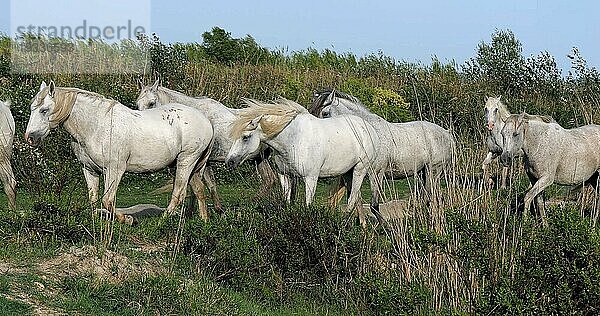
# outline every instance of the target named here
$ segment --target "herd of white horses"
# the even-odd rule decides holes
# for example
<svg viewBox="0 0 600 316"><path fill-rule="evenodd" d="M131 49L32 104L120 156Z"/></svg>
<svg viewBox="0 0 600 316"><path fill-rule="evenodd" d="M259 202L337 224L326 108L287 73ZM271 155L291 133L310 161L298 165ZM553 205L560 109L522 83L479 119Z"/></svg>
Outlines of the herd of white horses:
<svg viewBox="0 0 600 316"><path fill-rule="evenodd" d="M30 106L31 111L24 138L32 146L39 144L53 129L62 126L72 137L72 150L82 165L91 205L98 203L100 176L103 176L104 191L101 197L102 207L114 214L117 188L125 171L137 173L156 171L174 164L176 168L171 199L164 214L174 214L185 198L188 183L198 202L198 210L202 219L209 219L203 190L208 186L216 208L221 209L212 165L217 162L224 162L234 168L247 161L257 162L259 170L270 170L269 161L273 163L286 199L291 200L293 179L300 178L305 182L305 202L308 206L313 200L318 179L338 177L348 190L347 211L357 211L362 225L366 223L360 195L360 188L365 177L369 179L372 194L371 209L376 213L382 196L383 180L415 176L421 180L424 192L429 193L434 185L438 185L441 173L452 165L457 146L452 132L427 121L392 123L373 113L353 96L331 89L315 93L310 110L292 101L282 98L270 103L244 99L245 108L233 109L207 97L191 97L161 86L158 80L148 87L141 84L136 110L98 94L75 88L56 87L54 82L42 83ZM485 104L485 112L489 134L487 141L489 152L483 163L484 180L489 179L489 163L498 156L504 166L509 166L513 158L522 156L527 174L532 184L524 199L525 215L532 205L545 221L542 191L553 183L568 185L597 184L600 167L600 125L589 125L572 129L564 129L549 117L510 113L499 98L488 97ZM0 126L2 153L0 157L0 174L10 209L15 209L15 180L10 163L15 127L8 102L0 102ZM504 187L507 172L505 167L501 181Z"/></svg>

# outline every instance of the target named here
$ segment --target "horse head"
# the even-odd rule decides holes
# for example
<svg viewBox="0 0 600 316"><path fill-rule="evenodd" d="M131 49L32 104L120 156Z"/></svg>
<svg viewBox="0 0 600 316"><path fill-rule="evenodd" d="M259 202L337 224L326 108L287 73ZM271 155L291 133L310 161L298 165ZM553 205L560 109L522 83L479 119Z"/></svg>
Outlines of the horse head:
<svg viewBox="0 0 600 316"><path fill-rule="evenodd" d="M160 86L160 79L157 79L152 85L148 86L144 86L142 82L138 81L139 88L140 90L140 94L136 100L136 104L139 110L144 110L156 107L161 105L159 100L158 93L158 89Z"/></svg>

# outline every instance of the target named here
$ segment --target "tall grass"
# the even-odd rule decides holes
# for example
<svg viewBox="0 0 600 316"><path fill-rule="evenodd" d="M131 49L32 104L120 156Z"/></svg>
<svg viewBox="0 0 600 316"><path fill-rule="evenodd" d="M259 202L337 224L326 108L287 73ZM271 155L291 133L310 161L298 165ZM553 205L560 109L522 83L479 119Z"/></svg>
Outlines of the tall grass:
<svg viewBox="0 0 600 316"><path fill-rule="evenodd" d="M408 180L408 192L397 191L393 182L386 183L386 200L403 199L393 211L397 216L382 227L375 223L363 232L347 216L327 207L284 206L272 195L246 205L231 205L224 215L214 215L209 223L181 218L179 225L169 219L146 230L169 243L172 262L184 261L188 273L198 273L268 304L292 304L301 297L356 312L385 313L561 313L565 312L598 313L600 298L600 237L596 226L598 207L593 199L581 198L573 201L564 190L552 189L545 195L565 202L549 204L549 226L543 227L535 216L526 218L516 209L529 184L518 162L512 166L509 189L499 190L482 185L480 165L486 153L482 106L486 95L501 95L512 111L552 115L564 128L598 122L600 74L575 49L572 54L573 65L567 76L561 76L552 57L545 53L529 58L523 57L514 34L502 31L492 35L492 43L480 43L473 58L463 66L434 60L428 65L400 62L378 53L363 57L329 51L271 52L259 47L250 39L223 38L237 43L242 51L227 57L208 43L164 44L157 38L142 38L131 45L148 56L150 71L141 74L146 82L160 76L164 85L191 95L206 95L235 108L243 97L270 100L279 95L309 105L314 90L332 86L354 95L375 111L394 121L421 119L432 121L452 130L459 141L456 158L430 199L423 196L419 181ZM79 201L77 210L88 210L84 193L73 188L84 187L79 165L68 147L69 136L57 130L41 148L31 149L21 141L16 141L15 168L20 190L30 192L35 205L58 205L60 210L74 209L73 204L63 202L67 196ZM105 68L98 68L96 73L44 74L43 62L37 75L10 72L10 52L14 40L5 37L0 40L0 97L12 100L18 135L23 133L28 117L30 100L42 80L54 79L59 86L74 86L98 92L132 107L137 96L135 73L105 73ZM83 229L51 208L30 205L45 218L66 220L70 225L55 225L57 231L76 230L74 241L110 234L118 244L130 231L118 225L100 228L100 223L83 223ZM24 231L40 235L29 222L3 219L3 239L15 241ZM225 185L240 182L239 175L221 170L219 181ZM145 180L161 181L168 177L168 171L141 177ZM252 172L244 172L244 184L252 189ZM516 51L508 61L498 51ZM97 46L113 55L112 46Z"/></svg>

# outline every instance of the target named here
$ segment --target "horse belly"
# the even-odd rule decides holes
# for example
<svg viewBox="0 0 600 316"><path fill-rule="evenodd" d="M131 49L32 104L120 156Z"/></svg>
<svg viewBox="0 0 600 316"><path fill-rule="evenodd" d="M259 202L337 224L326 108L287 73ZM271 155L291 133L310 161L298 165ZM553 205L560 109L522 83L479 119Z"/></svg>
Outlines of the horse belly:
<svg viewBox="0 0 600 316"><path fill-rule="evenodd" d="M560 165L557 169L555 180L556 183L564 185L577 185L582 183L586 181L592 177L597 171L598 166L589 164L587 165L574 163L572 164L564 164Z"/></svg>
<svg viewBox="0 0 600 316"><path fill-rule="evenodd" d="M132 149L127 161L126 171L138 173L156 171L164 168L170 165L175 161L180 150L175 146L171 146L164 144L153 143L148 146L144 146L145 149L142 148Z"/></svg>
<svg viewBox="0 0 600 316"><path fill-rule="evenodd" d="M372 156L362 151L356 152L354 144L339 145L329 147L330 151L326 154L320 167L319 173L319 177L323 178L334 177L345 174L363 159L370 159L367 157Z"/></svg>
<svg viewBox="0 0 600 316"><path fill-rule="evenodd" d="M425 168L426 162L423 157L424 155L413 147L413 153L409 153L405 151L401 151L397 150L393 151L389 160L386 164L385 167L386 174L395 178L403 178L413 176L424 168Z"/></svg>
<svg viewBox="0 0 600 316"><path fill-rule="evenodd" d="M322 178L334 177L339 176L345 174L357 164L355 163L353 164L346 164L342 166L330 166L324 165L321 169L319 173L319 177Z"/></svg>

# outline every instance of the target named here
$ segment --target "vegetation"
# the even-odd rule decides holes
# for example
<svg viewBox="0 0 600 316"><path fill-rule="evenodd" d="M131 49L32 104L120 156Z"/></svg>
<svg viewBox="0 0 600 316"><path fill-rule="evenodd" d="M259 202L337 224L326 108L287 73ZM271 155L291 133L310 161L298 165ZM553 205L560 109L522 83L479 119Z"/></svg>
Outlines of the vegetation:
<svg viewBox="0 0 600 316"><path fill-rule="evenodd" d="M236 108L241 97L269 100L279 95L309 105L314 90L332 86L355 96L374 111L391 121L430 120L453 130L460 142L457 160L430 204L424 202L413 180L397 181L386 193L386 200L399 199L403 202L390 209L394 219L383 226L375 222L363 231L350 215L324 205L325 187L320 184L316 206L284 205L276 192L255 198L258 182L251 167L235 172L223 168L216 172L227 211L213 215L207 224L195 218L148 218L135 227L106 223L90 215L80 167L69 148L69 136L58 128L40 148L32 148L16 137L14 164L19 185L19 212L0 211L0 309L14 314L59 312L89 314L443 314L599 314L600 302L600 232L597 227L598 213L590 191L582 190L582 195L554 187L546 196L551 202L547 228L536 217L522 218L514 207L529 186L519 164L513 165L510 190L485 189L480 182L480 164L485 154L482 105L486 95L501 95L512 111L552 115L564 128L597 122L600 81L599 70L589 66L576 48L571 52L572 67L562 74L551 55L523 56L522 45L511 31L498 31L476 48L473 58L461 65L432 60L430 64L412 64L377 54L362 56L310 49L289 54L260 47L252 37L236 38L218 27L202 35L202 43L163 43L155 36L116 47L100 43L73 43L99 53L121 49L127 45L146 54L149 61L145 82L160 76L164 85L191 95L206 95ZM38 74L10 72L11 45L23 45L23 40L0 38L0 98L12 100L18 135L22 135L29 115L29 104L41 81L53 79L61 86L75 86L103 94L132 107L137 96L136 74L103 72L79 74ZM165 205L169 194L148 194L168 181L172 172L168 170L154 174L125 176L116 201L121 206L151 202ZM40 64L60 61L43 59ZM0 195L0 207L7 205Z"/></svg>

